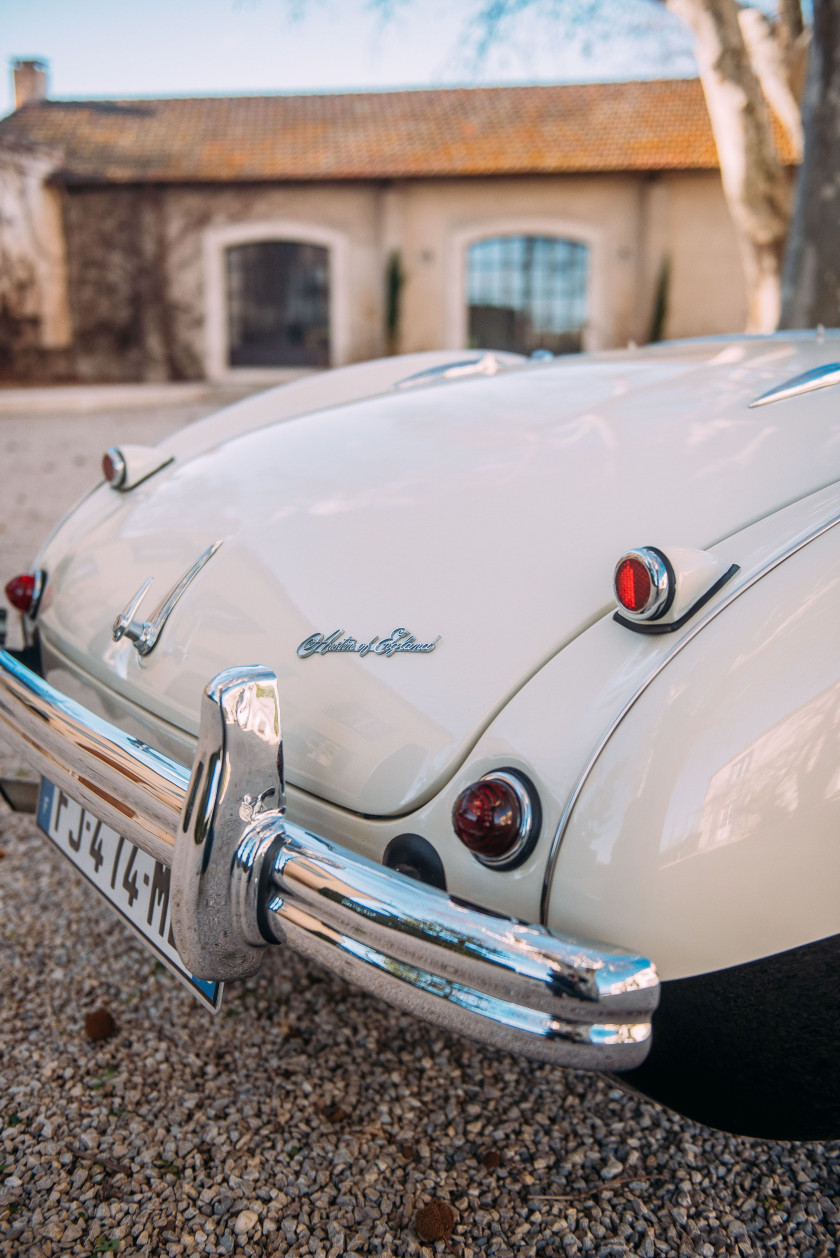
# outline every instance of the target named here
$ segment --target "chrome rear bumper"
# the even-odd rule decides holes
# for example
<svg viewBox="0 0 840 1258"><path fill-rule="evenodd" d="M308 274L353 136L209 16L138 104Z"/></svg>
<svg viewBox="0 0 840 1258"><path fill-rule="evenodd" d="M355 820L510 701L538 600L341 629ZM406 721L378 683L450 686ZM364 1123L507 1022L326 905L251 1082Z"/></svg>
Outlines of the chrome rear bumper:
<svg viewBox="0 0 840 1258"><path fill-rule="evenodd" d="M660 986L651 962L617 948L567 936L490 913L387 869L294 824L285 815L279 701L275 674L261 667L228 670L213 680L204 695L199 743L192 773L69 700L6 652L0 652L0 729L18 743L34 767L135 844L172 868L172 920L178 949L186 965L200 978L227 980L256 972L266 945L284 942L394 1005L437 1024L510 1051L563 1065L624 1071L638 1065L647 1054Z"/></svg>

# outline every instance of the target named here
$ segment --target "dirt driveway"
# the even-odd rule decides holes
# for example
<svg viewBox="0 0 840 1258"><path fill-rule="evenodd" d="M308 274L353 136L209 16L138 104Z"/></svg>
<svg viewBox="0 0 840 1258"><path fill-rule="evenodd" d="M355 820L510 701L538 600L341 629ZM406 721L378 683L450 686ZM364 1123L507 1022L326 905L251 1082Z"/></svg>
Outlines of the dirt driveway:
<svg viewBox="0 0 840 1258"><path fill-rule="evenodd" d="M0 805L0 1251L14 1258L62 1255L343 1254L560 1255L769 1255L824 1258L836 1251L840 1145L781 1145L721 1135L618 1091L610 1082L579 1072L562 1072L484 1049L395 1013L287 951L273 950L256 979L228 987L222 1014L213 1019L155 962L37 834L31 818L11 815ZM208 403L96 412L85 415L0 415L0 579L27 567L51 524L96 477L101 451L110 443L150 441L208 409ZM437 1199L454 1210L454 1231L447 1241L421 1243L416 1211ZM85 1036L85 1016L99 1007L111 1012L118 1029L96 1043ZM0 772L13 772L19 760L0 754Z"/></svg>

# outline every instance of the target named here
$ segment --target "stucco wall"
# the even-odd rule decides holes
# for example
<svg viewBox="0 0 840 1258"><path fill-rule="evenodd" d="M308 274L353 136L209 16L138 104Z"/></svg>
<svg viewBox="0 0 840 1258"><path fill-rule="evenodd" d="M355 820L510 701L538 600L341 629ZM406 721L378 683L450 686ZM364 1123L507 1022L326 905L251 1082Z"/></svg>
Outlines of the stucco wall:
<svg viewBox="0 0 840 1258"><path fill-rule="evenodd" d="M670 289L665 334L671 338L743 331L746 319L746 298L741 261L733 226L724 200L719 176L715 172L670 174L663 180L662 233L671 261Z"/></svg>
<svg viewBox="0 0 840 1258"><path fill-rule="evenodd" d="M631 177L574 177L414 182L392 189L401 229L405 275L401 344L403 351L424 350L442 342L453 349L466 343L465 261L467 245L483 237L510 234L558 235L585 242L590 246L589 325L584 336L587 349L623 343L641 335L641 312L637 300L639 253L639 180Z"/></svg>
<svg viewBox="0 0 840 1258"><path fill-rule="evenodd" d="M741 330L744 318L744 288L734 234L716 174L677 173L658 176L610 175L267 186L251 185L68 188L65 213L76 368L81 379L183 379L227 375L224 251L231 244L256 239L306 239L329 248L331 279L331 348L333 365L379 356L386 350L385 279L389 256L398 254L403 275L395 348L405 352L466 345L465 257L468 244L483 237L505 234L559 235L586 242L590 247L589 316L584 345L592 349L648 340L659 286L665 302L663 335L679 336Z"/></svg>
<svg viewBox="0 0 840 1258"><path fill-rule="evenodd" d="M332 331L332 365L373 358L384 352L383 311L384 284L380 240L380 192L374 184L313 184L312 185L175 188L167 192L167 265L175 334L189 355L194 370L220 375L218 357L213 370L212 318L224 320L220 259L223 248L239 239L252 239L254 229L261 238L308 238L331 247L330 298L339 313Z"/></svg>
<svg viewBox="0 0 840 1258"><path fill-rule="evenodd" d="M585 241L590 247L590 319L584 344L591 349L647 342L651 332L657 290L667 266L663 335L674 337L743 330L746 309L743 280L734 232L717 174L689 172L656 176L611 176L418 182L394 186L388 194L393 238L401 240L405 275L400 348L405 351L464 345L466 325L464 293L465 248L472 241L488 235L513 233L558 234Z"/></svg>
<svg viewBox="0 0 840 1258"><path fill-rule="evenodd" d="M266 238L274 233L299 238L308 230L325 232L339 247L331 263L331 297L344 312L334 348L333 364L373 357L383 351L383 291L379 247L379 198L375 186L357 184L337 186L84 187L68 189L66 219L77 372L84 379L190 379L221 373L208 370L208 313L214 301L218 310L223 295L211 293L214 271L208 260L208 241L234 241L240 228L244 239L255 224Z"/></svg>

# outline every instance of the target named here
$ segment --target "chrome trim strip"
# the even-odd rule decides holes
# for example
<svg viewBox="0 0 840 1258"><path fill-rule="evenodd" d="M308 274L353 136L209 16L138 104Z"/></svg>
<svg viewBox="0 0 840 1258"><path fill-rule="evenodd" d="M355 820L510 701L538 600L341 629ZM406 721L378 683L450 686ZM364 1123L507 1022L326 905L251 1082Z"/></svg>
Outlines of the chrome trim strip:
<svg viewBox="0 0 840 1258"><path fill-rule="evenodd" d="M38 613L46 582L46 571L42 568L36 568L33 573L35 579L31 604L30 609L26 616L29 621L34 622L37 618Z"/></svg>
<svg viewBox="0 0 840 1258"><path fill-rule="evenodd" d="M420 371L398 381L393 386L394 390L403 390L443 379L447 380L477 375L491 376L506 369L492 352L485 352L476 357L460 361L444 363Z"/></svg>
<svg viewBox="0 0 840 1258"><path fill-rule="evenodd" d="M779 385L775 386L749 403L750 409L810 392L840 383L840 362L823 365L800 374Z"/></svg>
<svg viewBox="0 0 840 1258"><path fill-rule="evenodd" d="M534 984L531 1003L535 1009L551 1010L561 992L582 1002L578 1017L595 1022L606 1000L613 1009L655 1008L653 997L639 997L640 992L651 992L657 984L650 962L615 948L607 952L588 941L555 935L546 928L483 912L480 908L450 898L445 891L407 878L290 823L284 823L284 839L275 856L270 877L277 896L291 898L334 929L360 937L399 960L428 967L430 945L441 952L435 972L452 981L469 982L487 965L494 973L484 989L500 996L510 996L509 976L516 973L526 985ZM268 912L283 912L279 905Z"/></svg>
<svg viewBox="0 0 840 1258"><path fill-rule="evenodd" d="M154 647L170 614L190 584L222 545L222 540L218 540L206 549L161 601L149 621L135 621L133 617L153 580L151 576L144 582L115 620L112 629L112 637L115 642L126 636L142 657L149 654Z"/></svg>
<svg viewBox="0 0 840 1258"><path fill-rule="evenodd" d="M47 573L43 568L39 568L34 571L35 582L31 606L29 612L20 614L20 621L24 645L29 648L35 644L36 624L41 602L47 583ZM2 635L0 633L0 650L5 645Z"/></svg>
<svg viewBox="0 0 840 1258"><path fill-rule="evenodd" d="M597 1069L631 1069L648 1053L659 985L652 963L617 947L567 936L483 911L374 863L285 819L277 678L269 670L257 667L228 670L209 684L203 701L198 751L193 775L65 697L5 652L0 656L0 727L19 740L35 766L120 832L172 868L171 895L173 930L183 961L197 977L221 980L255 972L267 944L285 942L391 1003L445 1027L502 1048L558 1064Z"/></svg>
<svg viewBox="0 0 840 1258"><path fill-rule="evenodd" d="M822 524L802 535L771 559L750 574L738 585L728 587L728 592L688 629L684 636L677 640L666 654L659 658L655 666L626 702L598 740L568 798L552 842L547 861L540 902L540 919L544 924L547 920L551 886L560 849L574 809L589 776L609 740L640 697L680 651L701 631L736 599L786 560L840 523L840 512Z"/></svg>
<svg viewBox="0 0 840 1258"><path fill-rule="evenodd" d="M93 714L48 684L7 652L0 652L0 728L12 741L21 739L25 756L35 768L136 845L168 866L172 864L173 838L190 774L179 764Z"/></svg>

